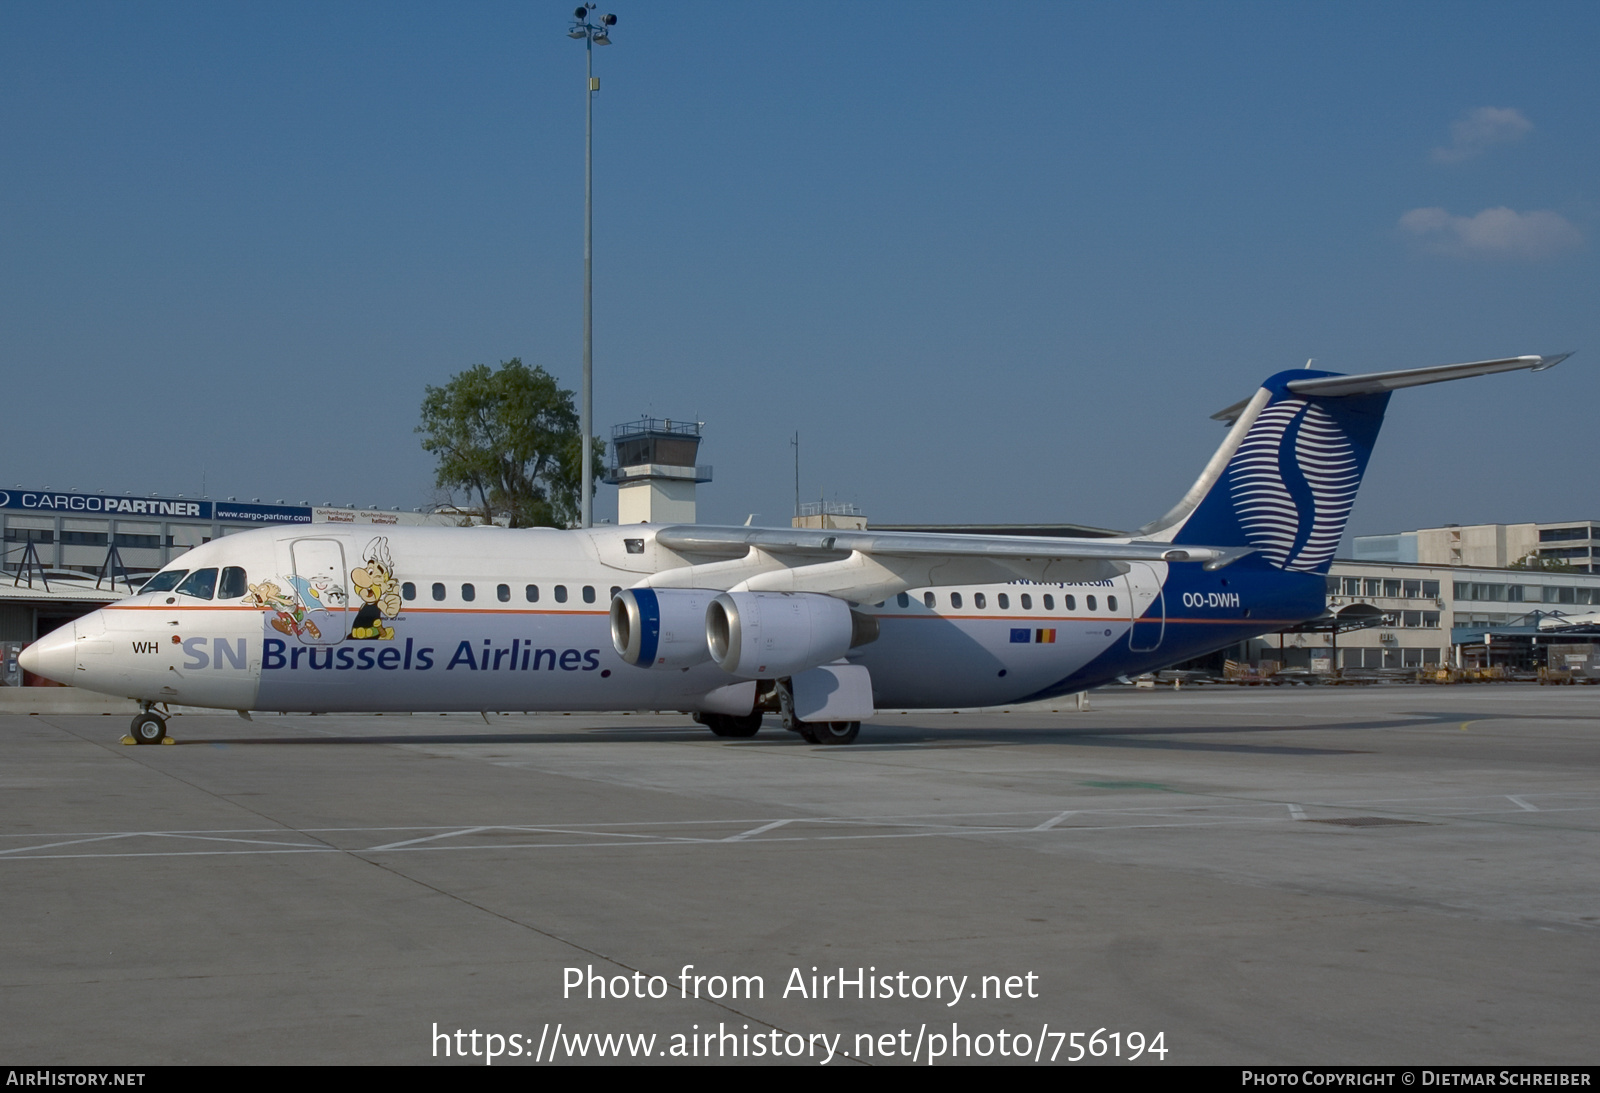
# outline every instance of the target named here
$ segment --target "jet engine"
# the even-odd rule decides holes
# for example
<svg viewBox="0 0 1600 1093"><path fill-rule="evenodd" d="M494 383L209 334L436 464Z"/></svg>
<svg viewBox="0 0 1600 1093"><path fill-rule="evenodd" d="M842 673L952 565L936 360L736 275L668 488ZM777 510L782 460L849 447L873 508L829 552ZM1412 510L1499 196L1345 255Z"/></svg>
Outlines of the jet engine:
<svg viewBox="0 0 1600 1093"><path fill-rule="evenodd" d="M816 593L728 592L712 598L705 619L706 640L712 660L729 673L746 679L773 679L792 675L841 658L849 649L876 640L878 632L877 620L851 609L844 601Z"/></svg>
<svg viewBox="0 0 1600 1093"><path fill-rule="evenodd" d="M620 657L629 664L646 668L686 668L705 662L711 656L706 639L707 608L718 594L715 590L695 589L656 589L641 587L622 590L613 598L610 609L610 625L613 644Z"/></svg>

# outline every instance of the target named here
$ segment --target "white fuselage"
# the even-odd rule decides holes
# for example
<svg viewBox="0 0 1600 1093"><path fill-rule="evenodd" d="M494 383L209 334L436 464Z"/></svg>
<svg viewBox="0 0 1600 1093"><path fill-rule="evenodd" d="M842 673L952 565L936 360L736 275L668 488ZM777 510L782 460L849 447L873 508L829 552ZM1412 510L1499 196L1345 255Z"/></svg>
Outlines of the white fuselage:
<svg viewBox="0 0 1600 1093"><path fill-rule="evenodd" d="M671 571L673 583L727 590L739 575L727 559L679 555L654 542L654 527L639 525L587 531L403 528L372 532L301 525L239 534L197 547L162 572L219 573L209 599L202 584L141 592L48 635L35 649L46 673L83 688L147 701L231 709L341 711L706 709L709 695L738 681L708 660L687 668L644 668L623 661L612 645L608 613L613 594ZM1128 575L1079 585L1018 583L913 590L858 609L879 622L878 640L851 650L846 659L869 668L878 707L970 706L1010 702L1050 687L1113 647L1159 595L1164 566L1136 566Z"/></svg>

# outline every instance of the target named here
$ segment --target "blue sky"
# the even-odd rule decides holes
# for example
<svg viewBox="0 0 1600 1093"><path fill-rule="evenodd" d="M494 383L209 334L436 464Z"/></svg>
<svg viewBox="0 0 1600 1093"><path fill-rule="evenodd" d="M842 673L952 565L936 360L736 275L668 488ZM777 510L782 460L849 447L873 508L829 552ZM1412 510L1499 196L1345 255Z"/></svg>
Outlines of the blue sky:
<svg viewBox="0 0 1600 1093"><path fill-rule="evenodd" d="M1588 449L1599 401L1600 9L1592 4L783 4L617 3L615 45L596 53L596 422L603 427L644 414L704 420L716 481L700 490L702 520L786 523L794 502L790 434L801 431L804 496L859 503L876 522L1069 521L1129 528L1167 510L1222 436L1209 416L1282 367L1359 371L1573 349L1579 354L1549 374L1494 377L1397 395L1351 524L1357 534L1441 523L1599 516ZM414 432L424 388L466 367L521 356L577 387L581 360L583 47L565 36L571 4L9 4L0 8L0 366L9 393L0 484L417 507L433 498L432 465ZM603 487L596 515L614 514L614 493Z"/></svg>

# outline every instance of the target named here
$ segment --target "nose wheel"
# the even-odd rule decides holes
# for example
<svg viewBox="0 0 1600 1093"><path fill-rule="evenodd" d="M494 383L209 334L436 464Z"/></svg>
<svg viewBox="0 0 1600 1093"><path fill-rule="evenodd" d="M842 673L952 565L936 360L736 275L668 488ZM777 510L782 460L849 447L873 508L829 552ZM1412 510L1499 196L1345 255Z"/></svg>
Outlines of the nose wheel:
<svg viewBox="0 0 1600 1093"><path fill-rule="evenodd" d="M130 734L134 743L142 745L148 744L152 745L160 744L167 738L166 719L152 711L147 710L135 716L131 722Z"/></svg>

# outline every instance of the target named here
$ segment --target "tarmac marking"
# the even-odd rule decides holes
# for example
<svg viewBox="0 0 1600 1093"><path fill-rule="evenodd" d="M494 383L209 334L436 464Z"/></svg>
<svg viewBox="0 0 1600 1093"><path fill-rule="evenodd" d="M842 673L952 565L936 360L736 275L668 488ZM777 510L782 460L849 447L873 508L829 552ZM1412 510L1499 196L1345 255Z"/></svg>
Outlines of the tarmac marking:
<svg viewBox="0 0 1600 1093"><path fill-rule="evenodd" d="M1054 828L1068 817L1074 814L1075 810L1068 810L1060 813L1054 817L1045 821L1031 830L1038 831L1045 831Z"/></svg>
<svg viewBox="0 0 1600 1093"><path fill-rule="evenodd" d="M0 861L76 858L145 857L245 854L332 853L358 855L436 851L492 851L603 847L705 846L734 843L752 843L1104 832L1296 822L1306 820L1306 808L1385 813L1437 821L1445 817L1494 819L1537 812L1542 816L1600 810L1600 794L1557 792L1541 794L1542 805L1534 805L1522 795L1497 794L1296 802L1230 799L1196 807L1193 795L1182 809L1162 806L928 814L857 815L534 824L235 829L157 831L0 833L0 843L26 841L0 850Z"/></svg>
<svg viewBox="0 0 1600 1093"><path fill-rule="evenodd" d="M757 827L728 837L721 841L728 842L735 842L744 840L756 835L778 828L793 822L790 818L771 822Z"/></svg>

